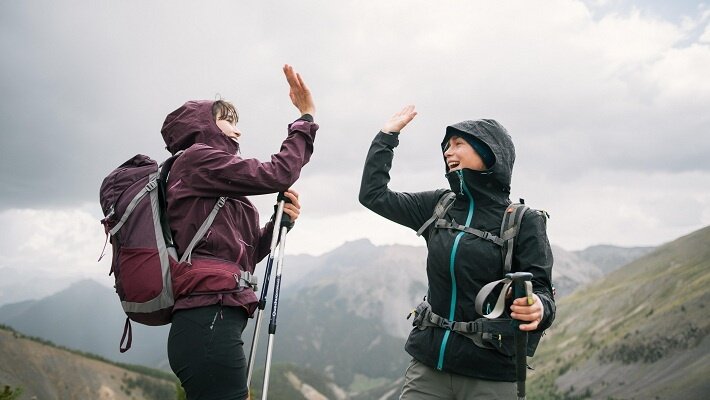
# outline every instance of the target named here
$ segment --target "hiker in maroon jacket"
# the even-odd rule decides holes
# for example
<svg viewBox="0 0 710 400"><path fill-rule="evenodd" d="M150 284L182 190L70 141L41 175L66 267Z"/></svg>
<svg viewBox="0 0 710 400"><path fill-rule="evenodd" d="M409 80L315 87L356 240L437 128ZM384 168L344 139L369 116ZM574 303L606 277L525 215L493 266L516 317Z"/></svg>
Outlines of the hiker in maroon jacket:
<svg viewBox="0 0 710 400"><path fill-rule="evenodd" d="M298 179L302 167L309 161L318 125L313 122L315 107L310 91L292 67L286 65L283 69L290 87L290 98L302 116L288 126L288 134L279 151L266 162L242 157L239 152L239 138L242 134L237 127L238 115L234 106L225 101L189 101L167 116L161 132L171 154L184 150L172 167L168 181L167 200L167 213L179 255L183 252L220 197L228 197L210 228L192 252L191 262L173 266L173 288L176 299L168 344L168 354L171 367L182 383L189 399L242 399L247 397L246 377L247 367L241 335L249 317L255 310L258 300L251 286L238 284L255 271L255 264L269 254L274 220L261 227L257 210L246 196L282 192L292 201L283 209L294 221L298 218L300 207L297 193L289 188Z"/></svg>

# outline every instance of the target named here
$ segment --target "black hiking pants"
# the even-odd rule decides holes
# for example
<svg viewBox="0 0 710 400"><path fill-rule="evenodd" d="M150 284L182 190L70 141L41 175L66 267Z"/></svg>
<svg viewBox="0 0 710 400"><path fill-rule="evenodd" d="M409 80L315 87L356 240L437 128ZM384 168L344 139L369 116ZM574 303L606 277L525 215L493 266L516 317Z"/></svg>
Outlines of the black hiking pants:
<svg viewBox="0 0 710 400"><path fill-rule="evenodd" d="M189 400L242 400L247 398L248 390L246 385L247 371L247 362L243 348L242 334L248 319L247 313L243 308L214 305L194 309L180 310L174 313L168 341L168 355L171 368L180 380Z"/></svg>

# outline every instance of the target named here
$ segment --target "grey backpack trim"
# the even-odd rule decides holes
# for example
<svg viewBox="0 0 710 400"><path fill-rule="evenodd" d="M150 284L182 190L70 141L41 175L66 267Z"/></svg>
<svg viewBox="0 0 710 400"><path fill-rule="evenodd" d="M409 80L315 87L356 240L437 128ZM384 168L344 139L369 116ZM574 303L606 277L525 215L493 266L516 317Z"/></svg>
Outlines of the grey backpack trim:
<svg viewBox="0 0 710 400"><path fill-rule="evenodd" d="M449 191L440 197L434 209L432 217L427 220L419 229L416 234L417 236L421 236L428 226L435 221L442 218L453 204L456 196L454 192Z"/></svg>
<svg viewBox="0 0 710 400"><path fill-rule="evenodd" d="M163 239L162 227L160 221L159 201L157 188L159 172L155 172L149 176L149 180L145 187L135 195L127 207L121 219L109 233L112 236L119 232L121 228L133 212L140 201L148 194L151 206L153 223L156 237L156 244L161 266L161 275L163 279L163 289L157 297L145 302L135 302L121 301L122 306L124 311L128 313L147 313L171 307L174 303L170 270L169 256L177 257L174 248L168 247Z"/></svg>
<svg viewBox="0 0 710 400"><path fill-rule="evenodd" d="M219 211L224 205L226 201L226 197L220 197L215 205L206 219L197 231L195 235L191 241L180 259L180 263L186 262L191 265L191 257L193 249L206 233L212 224L216 216Z"/></svg>
<svg viewBox="0 0 710 400"><path fill-rule="evenodd" d="M519 228L524 214L529 209L521 199L521 203L514 203L509 205L504 213L500 231L501 239L502 241L501 250L504 262L504 270L506 274L511 272L512 267L513 249L514 251L515 240L519 232Z"/></svg>
<svg viewBox="0 0 710 400"><path fill-rule="evenodd" d="M112 236L116 234L124 224L142 198L146 195L154 191L158 186L158 172L149 175L149 181L141 191L136 194L127 207L122 217L119 221L108 233ZM111 214L113 214L114 210L112 206Z"/></svg>

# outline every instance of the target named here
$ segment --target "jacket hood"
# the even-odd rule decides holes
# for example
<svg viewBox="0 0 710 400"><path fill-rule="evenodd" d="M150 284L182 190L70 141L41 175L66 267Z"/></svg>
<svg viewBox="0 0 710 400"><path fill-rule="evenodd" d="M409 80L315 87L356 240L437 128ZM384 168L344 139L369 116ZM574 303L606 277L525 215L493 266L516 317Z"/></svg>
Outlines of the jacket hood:
<svg viewBox="0 0 710 400"><path fill-rule="evenodd" d="M161 133L166 144L166 148L172 155L181 150L185 150L196 143L202 143L217 149L236 154L239 149L239 145L223 133L216 124L212 112L213 101L207 100L195 100L187 102L167 116L162 126Z"/></svg>
<svg viewBox="0 0 710 400"><path fill-rule="evenodd" d="M469 120L448 126L444 138L441 143L442 153L450 137L454 135L458 135L463 137L472 136L489 147L495 158L494 164L484 171L465 170L466 175L478 183L474 189L482 190L486 187L489 191L506 194L506 198L510 191L513 165L515 160L515 150L511 137L503 126L493 119L482 119L480 120ZM445 168L450 181L454 181L450 176L449 170L445 161Z"/></svg>

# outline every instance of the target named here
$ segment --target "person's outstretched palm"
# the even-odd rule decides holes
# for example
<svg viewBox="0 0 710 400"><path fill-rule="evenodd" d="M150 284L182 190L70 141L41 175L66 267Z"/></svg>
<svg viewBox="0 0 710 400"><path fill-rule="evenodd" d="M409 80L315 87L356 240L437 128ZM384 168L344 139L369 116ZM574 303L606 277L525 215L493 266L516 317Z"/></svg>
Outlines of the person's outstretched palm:
<svg viewBox="0 0 710 400"><path fill-rule="evenodd" d="M304 82L300 74L295 71L292 66L288 65L284 65L283 70L290 88L289 96L292 102L302 114L309 114L314 116L315 112L315 105L310 91Z"/></svg>
<svg viewBox="0 0 710 400"><path fill-rule="evenodd" d="M408 105L398 112L391 116L389 120L385 124L382 130L385 133L400 132L417 114L414 105Z"/></svg>

